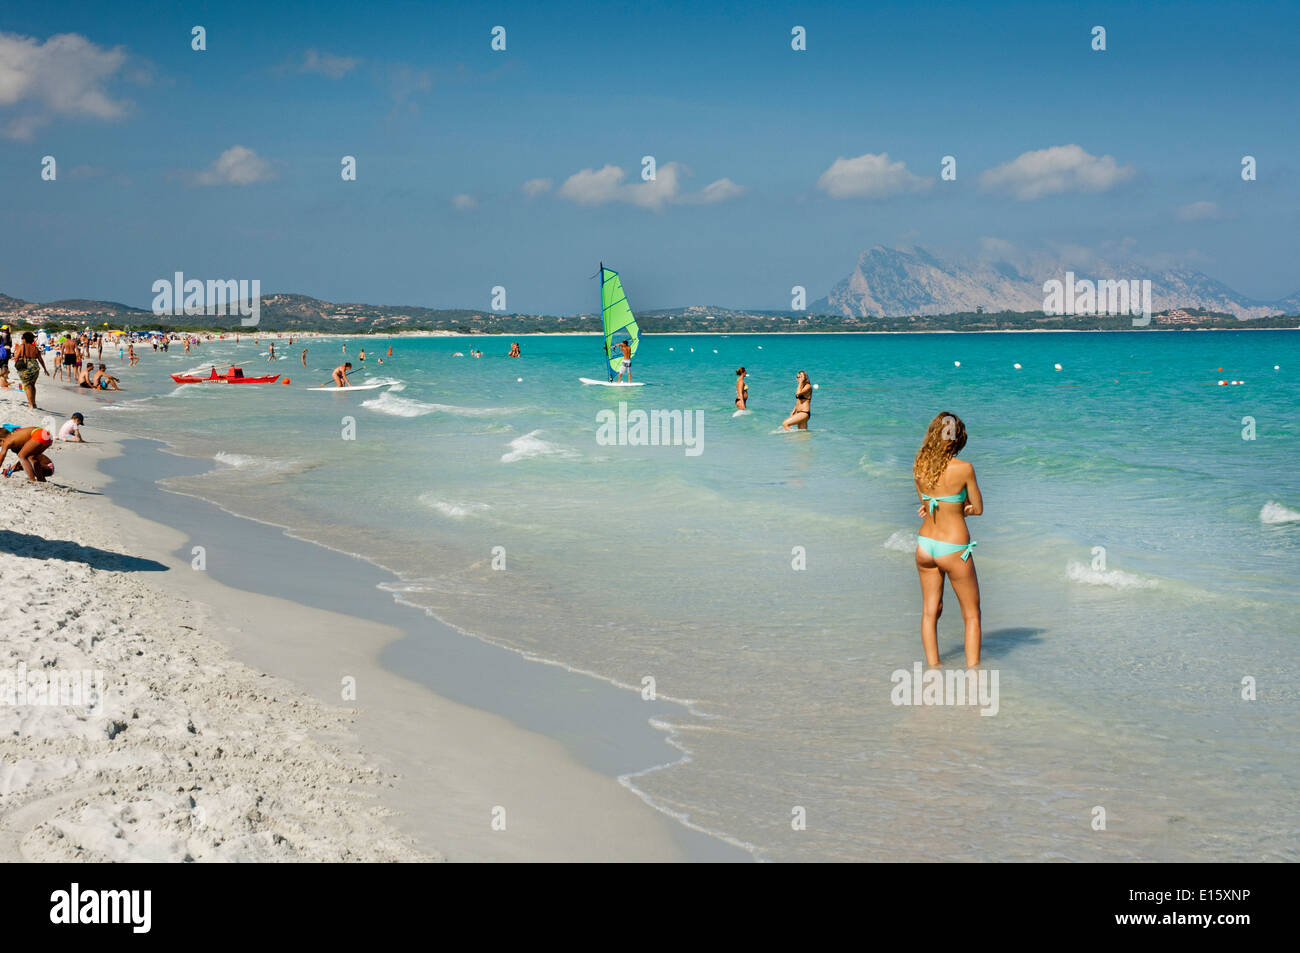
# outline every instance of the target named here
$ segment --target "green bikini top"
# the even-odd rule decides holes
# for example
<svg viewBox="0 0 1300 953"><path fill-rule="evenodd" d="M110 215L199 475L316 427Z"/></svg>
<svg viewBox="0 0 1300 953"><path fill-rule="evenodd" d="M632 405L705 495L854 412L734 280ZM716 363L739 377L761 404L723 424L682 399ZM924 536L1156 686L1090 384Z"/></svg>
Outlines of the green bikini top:
<svg viewBox="0 0 1300 953"><path fill-rule="evenodd" d="M929 502L929 513L933 514L938 507L938 503L943 502L949 502L960 503L965 501L967 497L967 493L965 487L958 493L953 495L936 497L922 494L921 499Z"/></svg>

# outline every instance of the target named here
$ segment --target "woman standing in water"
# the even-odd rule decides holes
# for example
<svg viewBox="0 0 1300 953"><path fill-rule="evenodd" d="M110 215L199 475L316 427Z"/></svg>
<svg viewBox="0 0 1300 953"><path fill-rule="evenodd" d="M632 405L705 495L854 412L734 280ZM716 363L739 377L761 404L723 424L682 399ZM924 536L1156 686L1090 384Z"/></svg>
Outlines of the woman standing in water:
<svg viewBox="0 0 1300 953"><path fill-rule="evenodd" d="M971 558L976 544L971 538L964 518L982 514L982 499L971 464L956 457L968 441L964 423L951 413L940 413L931 421L913 467L915 486L921 502L917 512L924 520L917 537L916 559L923 599L921 634L927 664L938 667L937 621L941 615L944 581L946 576L959 601L965 628L964 642L967 667L979 665L981 642L980 596L976 569Z"/></svg>
<svg viewBox="0 0 1300 953"><path fill-rule="evenodd" d="M791 414L782 424L782 429L788 431L793 423L799 430L807 430L811 414L811 399L813 391L813 387L806 372L801 370L797 372L796 404Z"/></svg>
<svg viewBox="0 0 1300 953"><path fill-rule="evenodd" d="M748 391L747 385L745 381L746 375L746 371L744 367L740 367L736 372L737 377L735 402L738 410L745 410L747 405Z"/></svg>

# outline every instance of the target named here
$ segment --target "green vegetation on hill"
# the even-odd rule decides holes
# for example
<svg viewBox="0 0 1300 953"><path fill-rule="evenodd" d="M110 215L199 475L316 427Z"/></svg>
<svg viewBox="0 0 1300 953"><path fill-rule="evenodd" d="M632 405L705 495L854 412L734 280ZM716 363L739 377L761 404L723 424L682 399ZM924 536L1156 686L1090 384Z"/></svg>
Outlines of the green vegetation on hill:
<svg viewBox="0 0 1300 953"><path fill-rule="evenodd" d="M641 312L637 318L644 333L840 332L863 331L895 332L1021 330L1128 330L1134 328L1128 316L1047 316L1039 312L980 312L892 317L862 317L693 306L685 308ZM595 333L602 329L599 314L561 316L360 304L337 304L301 295L275 294L261 296L258 332L314 331L360 335L416 331L440 331L466 334ZM74 299L37 305L0 295L0 320L16 328L39 327L67 329L107 325L145 330L215 330L251 333L255 329L241 325L239 315L196 315L165 321L150 312L115 303ZM1300 317L1290 316L1238 320L1234 315L1190 309L1153 317L1149 330L1172 330L1188 328L1300 328Z"/></svg>

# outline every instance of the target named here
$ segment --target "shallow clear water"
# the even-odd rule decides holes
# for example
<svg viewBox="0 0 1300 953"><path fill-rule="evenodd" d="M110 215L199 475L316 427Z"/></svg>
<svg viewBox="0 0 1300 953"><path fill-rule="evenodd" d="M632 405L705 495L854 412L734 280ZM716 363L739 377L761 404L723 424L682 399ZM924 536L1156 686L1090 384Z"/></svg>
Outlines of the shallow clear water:
<svg viewBox="0 0 1300 953"><path fill-rule="evenodd" d="M339 360L339 343L311 342L307 372L295 357L275 365L293 385L171 387L165 373L257 356L253 343L205 343L195 355L143 353L139 368L122 370L129 401L93 416L217 461L214 472L175 486L388 566L404 579L397 595L474 634L636 687L650 675L660 695L693 701L674 727L691 761L632 779L654 802L754 846L768 859L1297 859L1296 758L1300 540L1299 338L1292 331L1090 334L645 337L635 365L643 389L583 388L577 377L600 377L595 338L522 338L523 359L506 359L506 339L396 339L394 356L370 376L398 381L393 388L339 395L310 392ZM930 417L945 410L964 418L986 513L971 522L984 602L985 668L999 671L999 710L891 705L891 673L921 659L910 462ZM703 413L702 448L601 445L598 413L627 407ZM810 433L779 434L800 368L818 384ZM939 634L945 664L961 664L960 617L951 595ZM734 369L748 367L752 414L733 417ZM1241 700L1245 676L1258 680L1258 701ZM388 342L355 341L372 361ZM1243 418L1253 417L1257 440L1242 440ZM1093 830L1094 808L1106 809L1107 830ZM795 809L806 811L806 830L791 828ZM487 357L452 357L475 344ZM800 546L807 568L791 568Z"/></svg>

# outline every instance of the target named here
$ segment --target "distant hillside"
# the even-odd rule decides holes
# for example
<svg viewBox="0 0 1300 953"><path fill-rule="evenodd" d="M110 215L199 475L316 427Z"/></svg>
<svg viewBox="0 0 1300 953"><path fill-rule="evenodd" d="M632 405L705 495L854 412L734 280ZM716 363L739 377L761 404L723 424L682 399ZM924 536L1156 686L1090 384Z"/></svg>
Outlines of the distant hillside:
<svg viewBox="0 0 1300 953"><path fill-rule="evenodd" d="M748 310L703 305L638 312L638 322L644 334L693 333L990 330L1043 329L1132 329L1128 316L1044 316L1041 288L1009 263L965 267L948 264L922 250L873 249L862 254L855 272L806 312ZM601 316L591 313L563 316L330 302L304 295L280 293L261 296L259 332L309 331L354 334L436 331L470 334L599 333ZM148 311L117 303L74 299L38 304L0 295L0 320L18 327L28 326L220 329L248 332L237 315L160 318ZM1157 306L1169 300L1200 300L1208 305L1166 306L1155 314L1152 329L1239 327L1239 297L1197 272L1165 272L1165 287L1178 287L1177 294L1153 293ZM1254 317L1253 326L1296 328L1300 318ZM1288 306L1291 315L1300 309L1300 295Z"/></svg>
<svg viewBox="0 0 1300 953"><path fill-rule="evenodd" d="M1150 279L1153 311L1191 309L1230 314L1245 320L1300 311L1300 292L1280 300L1269 302L1252 299L1192 268L1154 269L1135 262L1111 262L1094 260L1076 265L1039 254L1017 263L1006 260L946 261L921 248L894 249L877 246L862 253L853 272L834 286L826 297L812 303L811 310L860 317L951 314L982 309L987 312L1042 310L1044 281L1064 278L1067 271L1073 271L1077 279Z"/></svg>

